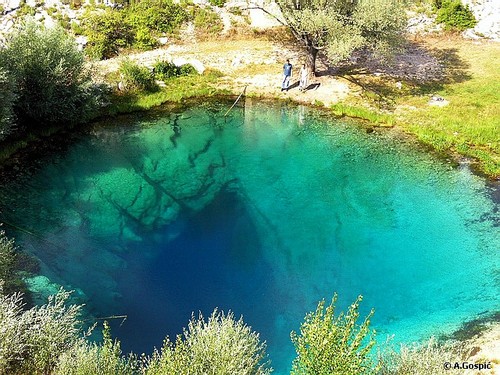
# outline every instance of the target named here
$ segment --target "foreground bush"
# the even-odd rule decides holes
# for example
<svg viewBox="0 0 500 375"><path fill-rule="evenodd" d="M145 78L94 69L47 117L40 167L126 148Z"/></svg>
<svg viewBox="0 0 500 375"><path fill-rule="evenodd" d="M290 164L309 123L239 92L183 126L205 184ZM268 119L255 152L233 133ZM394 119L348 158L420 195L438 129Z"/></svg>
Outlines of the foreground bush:
<svg viewBox="0 0 500 375"><path fill-rule="evenodd" d="M184 337L178 336L175 344L166 339L161 353L155 353L147 368L147 375L180 374L247 375L253 375L268 374L272 371L266 361L265 344L260 342L259 335L251 330L241 319L235 320L232 313L224 314L215 310L206 322L200 313L199 319L193 317L184 331Z"/></svg>
<svg viewBox="0 0 500 375"><path fill-rule="evenodd" d="M408 345L402 344L398 353L392 349L382 354L381 359L382 365L380 375L397 375L402 374L425 375L431 374L436 375L446 375L450 373L450 369L444 367L444 363L455 363L467 359L470 353L462 344L453 343L439 344L433 337L429 341L419 344Z"/></svg>
<svg viewBox="0 0 500 375"><path fill-rule="evenodd" d="M13 80L17 96L14 106L15 115L20 123L26 127L42 127L47 125L67 123L73 124L84 121L94 114L100 94L99 88L92 84L90 72L86 69L83 54L79 51L73 38L60 28L46 28L35 22L31 22L23 25L11 34L7 43L7 47L0 51L0 65L9 72Z"/></svg>
<svg viewBox="0 0 500 375"><path fill-rule="evenodd" d="M57 295L49 297L48 303L40 307L35 307L23 312L23 304L20 294L15 294L8 296L0 296L0 374L18 375L33 374L50 374L56 365L60 354L72 348L79 341L80 323L78 316L82 306L73 305L66 308L65 304L71 294L61 290Z"/></svg>
<svg viewBox="0 0 500 375"><path fill-rule="evenodd" d="M378 369L370 357L370 352L375 344L374 332L369 329L370 319L373 314L373 309L358 327L357 325L359 303L363 300L361 296L350 306L346 314L341 312L335 317L335 304L337 300L336 294L330 305L325 308L325 300L321 301L318 305L316 311L308 313L300 328L300 335L294 332L290 333L298 356L293 362L292 374L302 374L306 375L319 374L341 375L352 374L376 374Z"/></svg>
<svg viewBox="0 0 500 375"><path fill-rule="evenodd" d="M69 350L62 354L59 359L54 375L133 375L138 373L138 363L134 357L124 358L121 350L119 341L111 338L109 325L105 321L103 333L103 344L89 343L82 339Z"/></svg>

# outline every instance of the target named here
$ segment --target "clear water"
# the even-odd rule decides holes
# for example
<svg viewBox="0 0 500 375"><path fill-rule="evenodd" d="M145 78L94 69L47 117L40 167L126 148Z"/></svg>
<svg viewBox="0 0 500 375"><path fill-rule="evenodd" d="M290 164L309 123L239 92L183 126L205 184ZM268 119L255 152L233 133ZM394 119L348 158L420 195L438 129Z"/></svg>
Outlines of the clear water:
<svg viewBox="0 0 500 375"><path fill-rule="evenodd" d="M453 330L465 321L499 309L499 208L484 181L464 168L452 168L449 164L415 148L394 131L378 131L368 134L362 127L332 120L308 108L261 104L248 98L244 107L233 110L226 121L222 116L228 108L208 105L178 113L164 113L116 124L101 124L65 151L50 158L38 172L4 185L1 190L3 206L0 219L35 233L15 232L18 242L41 259L43 273L51 282L78 290L78 298L87 303L87 312L96 317L127 314L127 321L114 320L113 330L126 351L151 352L153 346L161 346L164 336L179 334L194 311L208 315L215 307L241 315L266 340L274 369L285 374L295 354L288 334L319 301L339 293L339 306L342 310L361 293L363 314L375 307L373 326L377 329L379 343L394 334L394 341L412 341ZM48 291L53 284L37 286Z"/></svg>

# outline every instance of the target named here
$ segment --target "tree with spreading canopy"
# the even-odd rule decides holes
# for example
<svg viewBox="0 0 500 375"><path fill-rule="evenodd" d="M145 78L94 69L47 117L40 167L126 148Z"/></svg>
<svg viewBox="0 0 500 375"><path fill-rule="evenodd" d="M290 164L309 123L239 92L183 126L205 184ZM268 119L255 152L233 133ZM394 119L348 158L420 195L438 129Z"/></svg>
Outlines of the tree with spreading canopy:
<svg viewBox="0 0 500 375"><path fill-rule="evenodd" d="M286 22L295 38L304 46L307 52L306 69L315 74L317 55L321 50L331 63L335 64L347 58L356 50L367 48L381 54L386 54L401 43L406 25L406 17L404 9L404 0L276 0Z"/></svg>

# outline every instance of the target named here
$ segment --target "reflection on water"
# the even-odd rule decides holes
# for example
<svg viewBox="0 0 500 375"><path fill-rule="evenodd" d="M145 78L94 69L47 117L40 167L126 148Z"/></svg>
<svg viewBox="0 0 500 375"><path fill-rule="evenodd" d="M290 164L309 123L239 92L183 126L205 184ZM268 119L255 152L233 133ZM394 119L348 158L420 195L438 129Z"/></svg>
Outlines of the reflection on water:
<svg viewBox="0 0 500 375"><path fill-rule="evenodd" d="M41 260L43 277L32 280L38 290L52 290L59 284L77 290L93 316L127 314L125 324L112 327L127 351L150 352L153 346L160 346L164 336L179 334L194 310L208 315L216 307L233 310L266 339L275 370L286 371L294 355L288 334L319 301L338 292L340 308L344 308L360 294L364 294L363 312L375 307L374 323L380 342L393 333L396 341L410 341L456 328L461 322L485 312L498 310L499 264L498 207L491 199L483 181L466 170L457 170L407 145L393 130L368 134L355 126L326 119L322 114L303 107L255 104L248 98L245 108L233 110L227 120L222 117L227 108L198 108L179 113L162 113L120 127L99 125L63 154L54 156L35 176L19 179L2 188L1 219L43 234L43 238L15 232L18 241Z"/></svg>

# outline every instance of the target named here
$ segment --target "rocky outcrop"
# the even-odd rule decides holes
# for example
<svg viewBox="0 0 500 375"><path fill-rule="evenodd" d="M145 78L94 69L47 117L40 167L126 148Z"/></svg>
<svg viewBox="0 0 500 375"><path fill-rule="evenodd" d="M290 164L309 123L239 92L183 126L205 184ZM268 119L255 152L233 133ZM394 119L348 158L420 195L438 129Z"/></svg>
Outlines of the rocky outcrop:
<svg viewBox="0 0 500 375"><path fill-rule="evenodd" d="M474 38L484 37L500 41L500 1L496 0L461 0L464 4L468 5L478 21L477 25L473 29L465 31L464 36Z"/></svg>

